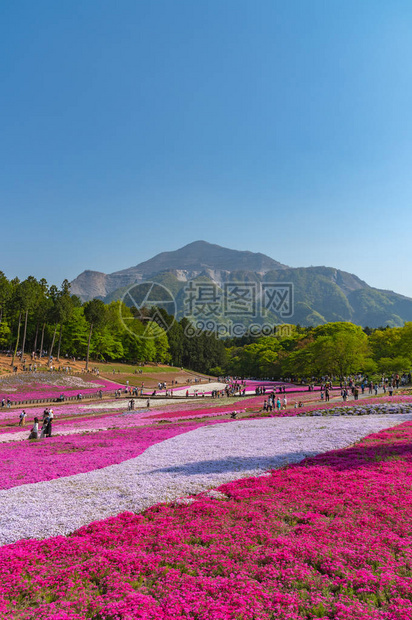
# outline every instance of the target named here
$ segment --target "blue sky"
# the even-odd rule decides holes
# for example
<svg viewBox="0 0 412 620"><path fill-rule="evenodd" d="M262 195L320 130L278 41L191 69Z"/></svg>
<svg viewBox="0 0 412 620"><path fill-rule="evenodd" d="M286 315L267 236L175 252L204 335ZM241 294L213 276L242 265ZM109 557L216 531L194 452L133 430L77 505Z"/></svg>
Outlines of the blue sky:
<svg viewBox="0 0 412 620"><path fill-rule="evenodd" d="M0 268L10 277L43 276L56 284L87 269L109 272L132 266L164 250L173 250L199 238L232 248L263 252L290 266L329 265L355 273L372 285L412 296L410 239L412 227L412 3L396 1L276 0L71 0L67 2L4 0L0 3L0 195L1 217Z"/></svg>

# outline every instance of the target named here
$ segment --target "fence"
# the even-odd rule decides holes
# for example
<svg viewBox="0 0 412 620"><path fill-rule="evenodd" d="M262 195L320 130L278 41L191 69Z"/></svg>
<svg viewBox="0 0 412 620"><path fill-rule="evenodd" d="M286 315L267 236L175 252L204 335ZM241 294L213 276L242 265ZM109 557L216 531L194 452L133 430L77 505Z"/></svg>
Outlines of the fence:
<svg viewBox="0 0 412 620"><path fill-rule="evenodd" d="M53 402L58 402L60 403L70 401L78 401L80 402L87 399L92 399L103 398L103 394L101 398L98 392L95 394L82 394L82 398L80 400L77 396L65 396L63 401L58 398L60 397L39 399L19 400L20 401L10 399L11 403L11 406L23 405L32 404L41 404Z"/></svg>
<svg viewBox="0 0 412 620"><path fill-rule="evenodd" d="M85 400L97 399L101 400L106 395L110 395L111 399L121 400L142 399L146 400L181 399L189 400L194 399L198 400L204 397L203 395L197 394L189 394L187 397L186 394L175 394L171 395L161 394L152 395L150 392L142 395L135 395L131 393L124 394L114 397L114 391L107 391L102 393L102 397L98 392L94 394L82 394L82 398L80 399L76 396L65 396L64 401L58 398L21 400L17 401L11 401L11 407L23 405L34 404L59 403L75 401L80 403ZM8 407L5 404L3 408Z"/></svg>

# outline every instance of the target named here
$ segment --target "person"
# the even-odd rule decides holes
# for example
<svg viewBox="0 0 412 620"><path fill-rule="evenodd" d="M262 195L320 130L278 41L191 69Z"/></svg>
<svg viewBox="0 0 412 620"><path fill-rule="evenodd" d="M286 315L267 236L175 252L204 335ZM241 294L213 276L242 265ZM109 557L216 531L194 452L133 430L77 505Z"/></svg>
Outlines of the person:
<svg viewBox="0 0 412 620"><path fill-rule="evenodd" d="M49 420L47 425L47 429L46 436L51 437L52 435L52 423L54 418L54 414L53 409L50 409L49 412Z"/></svg>
<svg viewBox="0 0 412 620"><path fill-rule="evenodd" d="M40 438L47 436L49 422L50 418L48 412L44 417L43 419L43 423L41 431Z"/></svg>
<svg viewBox="0 0 412 620"><path fill-rule="evenodd" d="M147 408L150 408L150 399L147 399L147 403L146 404Z"/></svg>
<svg viewBox="0 0 412 620"><path fill-rule="evenodd" d="M35 416L33 426L32 428L28 439L38 439L38 418L36 417Z"/></svg>
<svg viewBox="0 0 412 620"><path fill-rule="evenodd" d="M52 424L53 418L50 417L50 414L49 417L47 421L46 430L44 434L45 434L45 437L51 437Z"/></svg>
<svg viewBox="0 0 412 620"><path fill-rule="evenodd" d="M19 417L19 426L25 426L26 413L25 410L22 410Z"/></svg>

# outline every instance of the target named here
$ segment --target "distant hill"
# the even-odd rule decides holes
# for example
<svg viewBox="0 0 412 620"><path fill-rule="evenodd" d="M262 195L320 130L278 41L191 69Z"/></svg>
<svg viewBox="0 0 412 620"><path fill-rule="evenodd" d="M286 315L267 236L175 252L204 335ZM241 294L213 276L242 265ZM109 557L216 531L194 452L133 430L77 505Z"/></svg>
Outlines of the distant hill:
<svg viewBox="0 0 412 620"><path fill-rule="evenodd" d="M246 251L232 250L202 241L196 241L175 251L161 253L150 259L133 267L109 274L93 271L83 271L71 284L73 293L86 300L96 297L105 297L119 288L125 287L136 282L143 282L162 272L173 272L178 280L186 282L204 274L209 275L214 281L219 281L229 273L238 270L243 270L263 274L270 270L287 267L263 254Z"/></svg>
<svg viewBox="0 0 412 620"><path fill-rule="evenodd" d="M255 283L258 288L265 283L292 283L294 291L294 307L292 316L286 319L272 310L269 314L270 319L304 325L317 325L330 321L350 321L363 326L377 327L382 325L401 326L406 321L412 321L412 299L392 292L371 287L355 275L330 267L291 268L263 254L229 249L202 241L196 241L175 251L161 253L150 259L133 267L110 274L84 270L71 284L71 291L85 301L97 297L109 302L121 298L130 285L150 281L160 282L175 296L179 316L183 315L185 296L184 290L189 281L215 283L221 288L228 282Z"/></svg>

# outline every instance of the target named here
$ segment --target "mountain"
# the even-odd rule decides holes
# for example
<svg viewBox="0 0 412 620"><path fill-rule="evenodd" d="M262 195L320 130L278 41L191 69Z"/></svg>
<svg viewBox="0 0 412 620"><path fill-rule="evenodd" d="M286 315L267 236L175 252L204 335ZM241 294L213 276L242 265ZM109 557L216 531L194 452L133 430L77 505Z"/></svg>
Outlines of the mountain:
<svg viewBox="0 0 412 620"><path fill-rule="evenodd" d="M83 301L98 297L107 302L121 298L132 284L152 281L161 284L168 289L175 300L177 316L183 316L187 301L187 287L190 282L198 289L214 283L220 296L235 282L251 290L261 291L271 283L275 283L285 291L292 286L294 294L293 312L286 313L273 305L267 314L266 321L289 322L304 325L317 325L330 321L350 321L363 326L377 327L382 325L401 326L406 321L412 321L412 299L392 292L371 287L355 275L333 268L325 267L291 268L263 254L229 249L202 241L197 241L175 251L161 253L150 259L133 267L110 274L84 270L71 284L72 293L78 295ZM242 321L250 323L251 319L245 316Z"/></svg>
<svg viewBox="0 0 412 620"><path fill-rule="evenodd" d="M204 274L210 276L214 281L219 281L228 273L239 270L258 273L262 275L270 270L286 268L286 266L261 253L233 250L203 241L195 241L175 251L161 253L152 258L133 267L109 274L93 271L83 271L71 284L72 293L77 295L85 301L97 297L103 298L117 289L128 286L136 282L143 282L163 272L173 272L179 280L186 282Z"/></svg>

